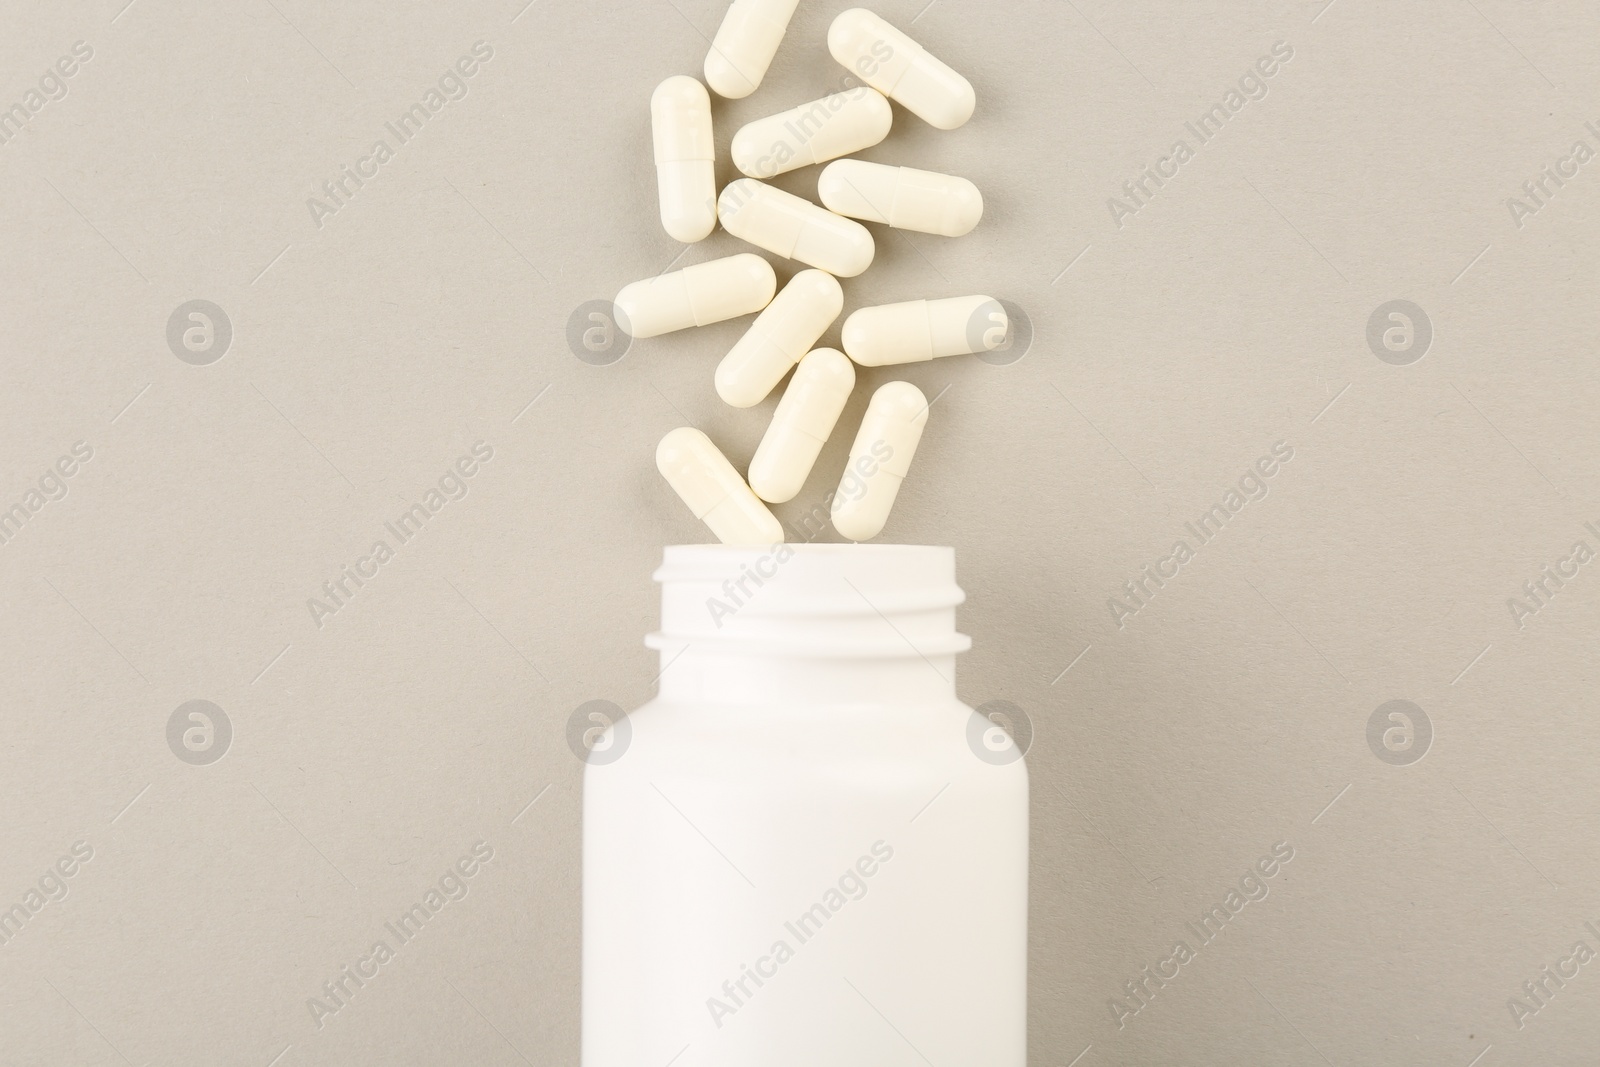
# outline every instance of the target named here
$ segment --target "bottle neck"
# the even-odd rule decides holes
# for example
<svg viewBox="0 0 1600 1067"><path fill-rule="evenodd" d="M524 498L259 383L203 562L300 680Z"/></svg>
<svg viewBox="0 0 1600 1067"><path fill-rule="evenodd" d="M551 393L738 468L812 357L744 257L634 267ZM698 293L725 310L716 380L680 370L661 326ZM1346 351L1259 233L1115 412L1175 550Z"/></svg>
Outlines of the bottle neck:
<svg viewBox="0 0 1600 1067"><path fill-rule="evenodd" d="M668 702L741 704L940 703L954 700L955 656L905 657L893 659L818 659L721 653L690 648L674 651L662 649L658 696Z"/></svg>
<svg viewBox="0 0 1600 1067"><path fill-rule="evenodd" d="M661 653L660 695L663 699L743 703L945 701L954 699L955 656L971 642L955 630L955 607L965 598L955 583L953 550L922 546L839 544L775 545L765 548L723 545L669 547L656 577L662 584L662 628L646 640Z"/></svg>

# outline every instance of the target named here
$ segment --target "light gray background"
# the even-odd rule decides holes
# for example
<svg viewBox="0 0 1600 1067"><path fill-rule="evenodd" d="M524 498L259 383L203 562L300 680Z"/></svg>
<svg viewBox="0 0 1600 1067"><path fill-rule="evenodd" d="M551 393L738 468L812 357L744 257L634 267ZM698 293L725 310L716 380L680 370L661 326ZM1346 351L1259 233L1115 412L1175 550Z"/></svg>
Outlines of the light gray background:
<svg viewBox="0 0 1600 1067"><path fill-rule="evenodd" d="M0 104L11 104L80 39L95 55L0 153L4 387L0 402L0 506L10 507L80 439L94 456L0 553L3 828L0 907L15 903L79 839L95 856L0 952L0 1060L7 1064L575 1063L578 1048L580 766L563 738L569 713L590 698L636 707L653 691L654 566L662 545L704 538L652 469L654 442L683 422L704 428L742 466L773 405L736 413L715 398L710 373L743 321L635 344L618 364L589 367L566 349L567 316L680 255L656 222L647 97L667 74L698 73L722 0L347 3L11 0L0 39ZM1010 367L958 358L896 371L940 399L885 540L956 545L973 648L959 667L964 700L1013 700L1033 718L1032 1064L1590 1064L1600 1038L1600 960L1517 1028L1506 1002L1600 923L1600 729L1594 715L1600 576L1592 562L1519 630L1506 602L1600 523L1595 241L1600 240L1595 161L1518 228L1505 201L1600 121L1594 5L1473 0L1198 3L886 1L879 9L972 78L980 105L967 127L944 134L897 109L894 133L865 157L966 174L986 193L983 224L958 241L878 230L878 262L846 287L847 306L986 291L1027 309L1036 338ZM495 856L428 928L319 1031L305 1003L480 838ZM1106 603L1279 440L1295 457L1195 560L1119 630ZM1156 999L1119 1029L1107 1004L1279 840L1296 858ZM804 2L761 92L714 110L720 146L740 123L845 85L824 34L843 2ZM305 204L480 39L494 50L468 88L319 229ZM1280 40L1295 56L1137 215L1115 226L1106 201ZM306 604L479 439L495 456L337 615L315 625ZM220 362L191 367L167 348L167 316L195 297L225 308L235 336ZM1393 298L1420 304L1436 332L1425 359L1395 367L1367 347L1368 315ZM191 767L167 748L168 716L195 697L217 702L235 730L224 759ZM1368 747L1367 718L1391 698L1417 702L1435 732L1425 759L1393 766ZM849 438L841 433L786 520L821 500ZM721 232L677 260L696 263L741 248ZM777 182L814 195L815 168Z"/></svg>

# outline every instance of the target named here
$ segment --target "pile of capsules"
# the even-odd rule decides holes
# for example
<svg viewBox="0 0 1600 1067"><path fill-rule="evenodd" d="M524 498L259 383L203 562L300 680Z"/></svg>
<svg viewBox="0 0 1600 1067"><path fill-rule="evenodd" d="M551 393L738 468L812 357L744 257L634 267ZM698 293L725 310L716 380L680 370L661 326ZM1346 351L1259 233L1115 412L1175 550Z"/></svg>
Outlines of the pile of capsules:
<svg viewBox="0 0 1600 1067"><path fill-rule="evenodd" d="M773 268L763 257L744 252L629 284L615 298L616 323L634 338L646 338L760 312L715 371L715 391L738 409L756 406L794 369L744 479L702 430L678 427L661 440L655 457L659 471L692 512L724 543L772 545L784 540L783 528L763 502L783 503L797 496L856 385L854 365L885 366L994 349L1004 343L1009 324L1000 302L981 295L863 307L844 320L843 351L812 347L843 311L841 278L858 277L874 259L874 238L856 219L954 238L975 227L984 209L979 189L963 177L842 158L882 142L891 128L890 98L937 129L956 129L971 117L976 99L969 81L868 9L855 8L838 15L827 34L830 54L865 84L742 126L731 142L732 161L744 177L716 192L710 97L698 79L670 76L652 93L651 112L661 220L670 236L687 244L707 238L719 221L727 232L759 248L807 264L778 294ZM833 527L850 541L870 540L882 531L923 432L930 404L916 385L893 380L873 392L830 507ZM799 0L733 0L704 62L705 81L723 98L743 98L759 87ZM832 159L818 178L819 206L759 180Z"/></svg>

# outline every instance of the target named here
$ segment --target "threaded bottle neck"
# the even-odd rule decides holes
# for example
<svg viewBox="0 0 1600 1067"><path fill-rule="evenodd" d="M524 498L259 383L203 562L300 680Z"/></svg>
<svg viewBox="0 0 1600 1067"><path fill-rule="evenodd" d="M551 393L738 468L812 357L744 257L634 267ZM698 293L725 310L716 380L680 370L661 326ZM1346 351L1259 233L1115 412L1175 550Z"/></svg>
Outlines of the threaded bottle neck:
<svg viewBox="0 0 1600 1067"><path fill-rule="evenodd" d="M661 652L661 695L713 699L724 690L746 700L766 689L814 697L832 694L882 700L884 692L914 691L919 696L953 693L954 656L970 647L970 639L955 630L955 608L965 597L955 582L953 550L949 547L855 544L780 544L766 547L711 545L668 547L655 577L662 585L662 626L646 643Z"/></svg>

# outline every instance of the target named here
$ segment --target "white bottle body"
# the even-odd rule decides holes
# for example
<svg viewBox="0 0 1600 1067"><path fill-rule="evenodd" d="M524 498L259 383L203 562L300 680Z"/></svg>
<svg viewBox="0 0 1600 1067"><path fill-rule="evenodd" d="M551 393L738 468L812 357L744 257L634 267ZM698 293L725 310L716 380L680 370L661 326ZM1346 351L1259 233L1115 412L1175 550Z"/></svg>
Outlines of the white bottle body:
<svg viewBox="0 0 1600 1067"><path fill-rule="evenodd" d="M929 655L764 657L662 649L678 659L662 677L663 695L628 717L630 734L621 757L587 767L584 791L583 1067L631 1067L678 1058L674 1067L864 1067L919 1060L907 1042L947 1067L1025 1067L1028 781L1022 759L1000 766L977 755L969 743L975 713L953 695L954 654L895 609L916 593L866 589ZM857 617L837 649L871 647L885 619ZM856 554L903 551L911 546L773 546ZM827 579L788 562L795 589L814 593ZM766 550L725 550L730 560L758 560ZM827 622L812 620L799 627L811 641ZM742 618L764 610L759 596L738 610ZM731 625L696 641L715 646Z"/></svg>

